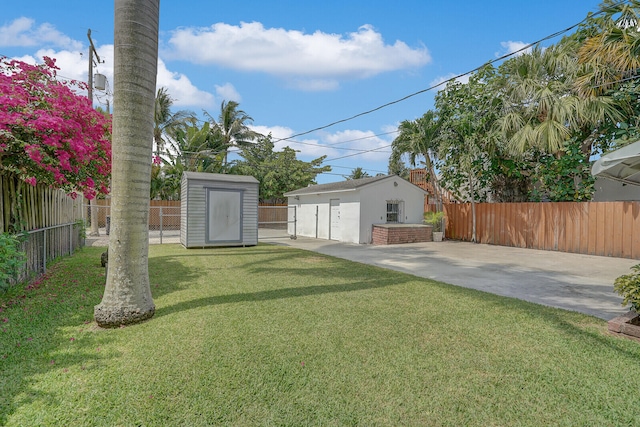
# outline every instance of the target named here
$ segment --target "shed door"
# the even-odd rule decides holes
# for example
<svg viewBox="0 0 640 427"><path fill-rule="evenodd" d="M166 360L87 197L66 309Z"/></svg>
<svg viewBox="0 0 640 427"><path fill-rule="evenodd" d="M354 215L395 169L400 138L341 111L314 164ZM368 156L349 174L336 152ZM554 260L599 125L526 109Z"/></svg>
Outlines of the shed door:
<svg viewBox="0 0 640 427"><path fill-rule="evenodd" d="M340 240L341 236L340 229L340 199L330 199L330 229L329 238L332 240Z"/></svg>
<svg viewBox="0 0 640 427"><path fill-rule="evenodd" d="M242 236L242 191L234 190L207 189L207 219L206 230L208 243L217 242L241 242Z"/></svg>

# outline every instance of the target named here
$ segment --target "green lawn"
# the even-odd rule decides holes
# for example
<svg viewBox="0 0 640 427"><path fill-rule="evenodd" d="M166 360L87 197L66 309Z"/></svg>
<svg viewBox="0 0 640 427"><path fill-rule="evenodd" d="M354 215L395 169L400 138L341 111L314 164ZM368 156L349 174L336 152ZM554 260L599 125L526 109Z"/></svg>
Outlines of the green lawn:
<svg viewBox="0 0 640 427"><path fill-rule="evenodd" d="M140 325L100 331L92 320L93 306L101 300L105 271L100 266L100 248L88 248L52 266L46 278L28 290L14 289L0 298L0 426L197 426L202 425L377 426L625 426L640 425L640 343L608 335L604 320L443 284L422 278L285 247L262 245L256 247L188 250L176 245L151 246L149 261L153 296L157 307L155 318Z"/></svg>

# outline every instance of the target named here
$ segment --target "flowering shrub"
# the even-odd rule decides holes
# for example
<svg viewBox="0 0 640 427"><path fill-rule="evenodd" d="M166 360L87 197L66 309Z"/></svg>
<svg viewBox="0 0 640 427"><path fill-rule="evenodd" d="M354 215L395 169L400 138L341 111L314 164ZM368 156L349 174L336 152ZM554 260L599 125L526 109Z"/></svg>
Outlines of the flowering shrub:
<svg viewBox="0 0 640 427"><path fill-rule="evenodd" d="M62 82L57 80L55 60L45 57L43 65L30 65L23 62L0 57L0 170L16 174L26 183L34 186L39 183L67 190L74 198L77 190L83 192L86 197L92 199L98 192L106 194L111 166L110 120L94 109L87 98L76 93L76 89L83 89L87 86L78 81Z"/></svg>

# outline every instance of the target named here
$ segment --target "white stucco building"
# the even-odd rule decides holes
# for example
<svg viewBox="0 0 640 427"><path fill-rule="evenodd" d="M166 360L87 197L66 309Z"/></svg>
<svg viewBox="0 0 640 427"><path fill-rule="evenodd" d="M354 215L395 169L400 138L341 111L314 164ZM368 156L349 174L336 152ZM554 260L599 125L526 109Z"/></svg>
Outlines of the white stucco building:
<svg viewBox="0 0 640 427"><path fill-rule="evenodd" d="M409 224L422 224L426 191L397 176L380 176L311 186L286 193L289 207L296 207L289 210L289 216L296 215L294 231L293 218L289 218L289 234L354 243L372 243L372 225L392 223Z"/></svg>

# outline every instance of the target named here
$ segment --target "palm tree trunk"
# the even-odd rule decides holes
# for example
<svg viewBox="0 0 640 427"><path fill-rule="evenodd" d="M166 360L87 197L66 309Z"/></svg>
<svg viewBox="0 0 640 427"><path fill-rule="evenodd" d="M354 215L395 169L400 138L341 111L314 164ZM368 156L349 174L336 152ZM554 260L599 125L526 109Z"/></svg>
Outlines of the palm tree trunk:
<svg viewBox="0 0 640 427"><path fill-rule="evenodd" d="M115 0L114 75L114 104L113 123L111 224L106 288L101 303L95 307L94 314L97 323L103 327L111 327L138 322L152 317L155 311L149 284L148 265L148 221L151 163L154 122L154 106L158 51L159 0Z"/></svg>

